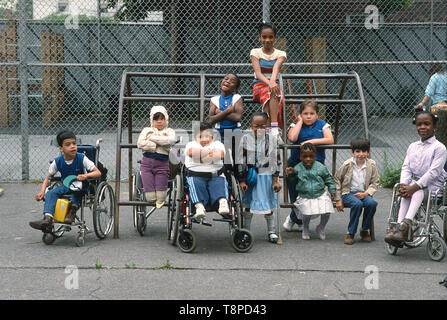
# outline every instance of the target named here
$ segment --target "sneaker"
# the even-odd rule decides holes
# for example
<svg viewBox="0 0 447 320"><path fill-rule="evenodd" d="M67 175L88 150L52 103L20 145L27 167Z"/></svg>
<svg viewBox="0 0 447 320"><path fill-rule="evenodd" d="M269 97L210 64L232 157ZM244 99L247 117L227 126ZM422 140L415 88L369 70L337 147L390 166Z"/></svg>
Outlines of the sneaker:
<svg viewBox="0 0 447 320"><path fill-rule="evenodd" d="M327 239L326 238L325 231L321 229L319 225L317 225L316 230L317 234L318 234L320 239L323 240Z"/></svg>
<svg viewBox="0 0 447 320"><path fill-rule="evenodd" d="M226 215L230 213L228 203L226 199L222 199L220 200L219 201L219 206L218 213L222 215Z"/></svg>
<svg viewBox="0 0 447 320"><path fill-rule="evenodd" d="M272 232L273 233L269 233L268 236L268 241L272 243L277 243L279 238L277 234L276 236L276 234Z"/></svg>
<svg viewBox="0 0 447 320"><path fill-rule="evenodd" d="M283 229L288 232L291 232L293 227L295 224L290 217L290 215L289 214L286 218L286 219L282 226L283 226ZM301 227L302 229L302 226Z"/></svg>
<svg viewBox="0 0 447 320"><path fill-rule="evenodd" d="M305 240L310 240L310 235L308 234L303 233L302 235L302 239Z"/></svg>
<svg viewBox="0 0 447 320"><path fill-rule="evenodd" d="M196 212L193 217L194 219L199 220L203 219L206 215L205 207L204 207L202 203L198 203L194 206L196 207Z"/></svg>

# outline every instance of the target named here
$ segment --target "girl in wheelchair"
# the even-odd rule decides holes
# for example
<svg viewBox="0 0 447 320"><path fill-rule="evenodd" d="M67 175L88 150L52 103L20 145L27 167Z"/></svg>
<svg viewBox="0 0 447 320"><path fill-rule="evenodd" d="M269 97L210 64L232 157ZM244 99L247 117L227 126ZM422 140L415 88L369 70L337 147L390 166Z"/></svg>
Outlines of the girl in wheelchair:
<svg viewBox="0 0 447 320"><path fill-rule="evenodd" d="M37 201L45 199L44 209L43 212L44 216L43 220L33 221L29 223L32 228L44 231L51 230L53 223L53 218L57 201L60 196L69 194L71 197L71 205L63 223L68 224L73 223L83 195L82 181L86 181L89 178L97 178L101 177L101 173L94 163L83 154L77 152L77 147L76 138L73 132L66 130L62 130L56 137L59 148L62 154L53 161L50 166L49 172L42 185L41 191L35 197ZM46 189L49 183L50 178L54 176L57 172L61 172L61 181L72 178L69 176L76 176L75 180L82 185L80 187L80 192L76 192L64 184L55 188L50 190L45 194ZM73 183L68 184L73 185Z"/></svg>
<svg viewBox="0 0 447 320"><path fill-rule="evenodd" d="M195 135L195 140L188 143L185 148L185 162L187 181L190 192L190 196L192 203L195 207L195 214L193 218L200 220L205 218L207 205L213 206L218 203L218 213L224 216L230 214L227 198L228 196L227 183L224 173L224 166L223 161L225 153L225 147L219 140L214 140L212 127L211 123L200 123L199 132Z"/></svg>
<svg viewBox="0 0 447 320"><path fill-rule="evenodd" d="M408 147L406 156L401 171L399 196L401 196L401 202L398 215L397 226L391 230L385 237L385 242L392 245L397 245L405 241L413 241L412 228L412 224L415 216L424 199L424 188L433 191L440 189L443 185L447 178L447 174L444 167L447 157L446 147L434 137L438 117L429 112L423 111L416 114L415 121L417 131L421 139L413 143Z"/></svg>

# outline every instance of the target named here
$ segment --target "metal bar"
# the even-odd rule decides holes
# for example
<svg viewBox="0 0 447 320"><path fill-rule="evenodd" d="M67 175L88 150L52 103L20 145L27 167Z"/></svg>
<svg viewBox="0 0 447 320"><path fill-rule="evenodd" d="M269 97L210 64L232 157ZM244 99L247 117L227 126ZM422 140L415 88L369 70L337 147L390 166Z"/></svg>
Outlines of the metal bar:
<svg viewBox="0 0 447 320"><path fill-rule="evenodd" d="M335 127L335 131L334 144L338 143L339 123L340 116L341 110L341 103L337 103L336 106L336 112ZM332 154L332 174L334 177L336 170L336 150L334 150ZM339 99L343 98L347 82L347 79L344 79L341 86L339 95Z"/></svg>
<svg viewBox="0 0 447 320"><path fill-rule="evenodd" d="M28 73L26 39L26 5L25 0L19 0L19 26L18 43L20 63L18 67L20 82L20 90L21 96L20 100L21 112L21 136L22 158L22 180L27 181L29 180L29 135L28 88L27 80L29 76Z"/></svg>
<svg viewBox="0 0 447 320"><path fill-rule="evenodd" d="M334 144L332 145L316 145L314 146L318 149L350 149L350 145L348 144L340 144L338 145ZM286 144L285 144L277 146L280 148L295 149L300 149L300 145Z"/></svg>
<svg viewBox="0 0 447 320"><path fill-rule="evenodd" d="M263 8L262 6L263 14L263 21L266 22L270 22L270 0L263 0Z"/></svg>
<svg viewBox="0 0 447 320"><path fill-rule="evenodd" d="M368 140L369 138L369 133L367 120L367 116L366 105L362 87L360 79L357 73L353 72L352 72L355 76L356 81L359 94L360 98L362 102L361 104L362 108L362 113L364 122L365 132L365 136Z"/></svg>
<svg viewBox="0 0 447 320"><path fill-rule="evenodd" d="M206 79L203 73L200 75L199 92L199 99L200 103L199 108L199 119L201 122L204 121L205 105L205 87Z"/></svg>
<svg viewBox="0 0 447 320"><path fill-rule="evenodd" d="M50 63L32 62L27 64L30 66L38 66L36 67L49 66L74 67L117 67L121 68L126 67L220 67L224 68L233 67L248 67L252 65L248 63L225 63L219 64L213 63L181 64L171 64L167 63L163 64L142 64L118 63L114 64L110 63ZM356 61L336 62L338 61L330 62L297 62L293 63L291 62L282 64L285 66L342 66L347 65L351 66L358 65L391 65L414 64L430 64L437 63L446 64L447 60L402 61L395 60L397 61Z"/></svg>
<svg viewBox="0 0 447 320"><path fill-rule="evenodd" d="M114 239L119 239L119 207L118 205L120 197L120 191L121 169L121 148L120 148L122 132L122 117L124 100L123 99L125 93L124 92L128 80L126 71L124 71L122 77L120 91L119 105L118 112L117 128L116 147L116 166L115 195L114 218Z"/></svg>

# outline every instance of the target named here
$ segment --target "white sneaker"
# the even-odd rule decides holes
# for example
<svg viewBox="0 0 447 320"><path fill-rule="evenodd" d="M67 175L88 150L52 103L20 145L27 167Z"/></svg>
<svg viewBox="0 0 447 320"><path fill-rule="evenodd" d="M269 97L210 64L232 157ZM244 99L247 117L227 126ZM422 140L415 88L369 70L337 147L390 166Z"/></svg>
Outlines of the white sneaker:
<svg viewBox="0 0 447 320"><path fill-rule="evenodd" d="M326 238L325 231L321 229L319 225L316 227L316 231L318 235L321 240L325 240Z"/></svg>
<svg viewBox="0 0 447 320"><path fill-rule="evenodd" d="M229 208L228 203L226 199L220 199L219 202L219 206L218 213L221 214L229 214Z"/></svg>
<svg viewBox="0 0 447 320"><path fill-rule="evenodd" d="M286 219L282 226L283 226L283 229L288 232L291 232L293 227L295 224L296 223L292 221L290 217L290 215L289 214L286 218Z"/></svg>
<svg viewBox="0 0 447 320"><path fill-rule="evenodd" d="M193 217L194 219L198 220L202 219L206 216L206 212L205 208L202 203L198 203L195 205L196 211L196 212Z"/></svg>

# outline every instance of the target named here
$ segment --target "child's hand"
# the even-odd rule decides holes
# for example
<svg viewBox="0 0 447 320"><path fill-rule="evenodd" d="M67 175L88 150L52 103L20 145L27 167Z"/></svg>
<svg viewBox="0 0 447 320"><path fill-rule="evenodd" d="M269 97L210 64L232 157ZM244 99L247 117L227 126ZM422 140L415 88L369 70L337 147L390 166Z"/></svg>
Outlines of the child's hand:
<svg viewBox="0 0 447 320"><path fill-rule="evenodd" d="M343 212L344 206L342 200L338 200L336 203L336 208L339 212Z"/></svg>
<svg viewBox="0 0 447 320"><path fill-rule="evenodd" d="M332 200L336 199L335 198L335 194L332 194L330 195Z"/></svg>
<svg viewBox="0 0 447 320"><path fill-rule="evenodd" d="M281 186L278 182L274 182L272 185L272 189L277 193L281 190Z"/></svg>
<svg viewBox="0 0 447 320"><path fill-rule="evenodd" d="M293 173L293 168L291 167L287 167L285 170L286 175L294 174Z"/></svg>
<svg viewBox="0 0 447 320"><path fill-rule="evenodd" d="M245 193L247 191L248 187L248 186L245 181L241 182L240 181L240 186L242 191Z"/></svg>
<svg viewBox="0 0 447 320"><path fill-rule="evenodd" d="M77 176L77 180L80 181L85 181L87 178L87 174L81 174Z"/></svg>
<svg viewBox="0 0 447 320"><path fill-rule="evenodd" d="M36 201L40 201L44 199L45 193L46 192L42 191L38 193L35 197Z"/></svg>
<svg viewBox="0 0 447 320"><path fill-rule="evenodd" d="M354 196L361 200L365 198L368 194L369 193L363 192L359 192L355 194L354 195Z"/></svg>

